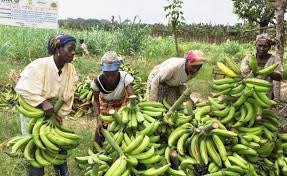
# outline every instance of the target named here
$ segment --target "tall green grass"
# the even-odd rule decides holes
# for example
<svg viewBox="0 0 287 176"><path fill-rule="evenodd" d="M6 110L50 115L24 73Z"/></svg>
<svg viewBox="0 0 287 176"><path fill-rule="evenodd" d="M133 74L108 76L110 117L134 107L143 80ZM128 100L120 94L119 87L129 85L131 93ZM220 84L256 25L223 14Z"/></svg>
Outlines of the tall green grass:
<svg viewBox="0 0 287 176"><path fill-rule="evenodd" d="M140 28L137 24L128 24L117 30L113 33L105 31L94 29L87 31L68 30L60 28L58 31L54 30L41 29L25 28L5 26L0 26L0 58L3 60L15 60L18 62L23 62L27 63L36 58L47 56L47 42L49 38L57 33L66 33L74 36L78 39L85 39L92 53L99 56L109 50L114 50L123 55L136 55L141 57L154 59L175 56L174 41L173 37L154 37L147 35L144 28ZM186 50L199 49L206 53L221 54L227 54L231 56L242 55L244 51L255 48L248 44L241 44L234 42L227 41L227 42L219 45L215 44L208 44L196 42L186 42L180 41L180 52L182 56ZM78 43L77 54L81 54Z"/></svg>

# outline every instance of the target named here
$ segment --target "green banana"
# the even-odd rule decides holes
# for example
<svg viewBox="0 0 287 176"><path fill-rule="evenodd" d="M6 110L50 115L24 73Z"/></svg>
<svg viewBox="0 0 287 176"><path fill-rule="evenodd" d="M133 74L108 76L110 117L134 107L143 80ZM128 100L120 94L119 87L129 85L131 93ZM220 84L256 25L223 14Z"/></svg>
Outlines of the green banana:
<svg viewBox="0 0 287 176"><path fill-rule="evenodd" d="M217 166L222 167L222 162L220 156L215 149L214 145L211 139L209 137L206 142L206 146L207 148L208 154L211 158L213 161L214 162L215 162Z"/></svg>
<svg viewBox="0 0 287 176"><path fill-rule="evenodd" d="M131 142L124 151L127 153L131 152L132 151L137 147L139 146L139 145L142 141L144 137L145 136L141 134L141 136L140 134L137 138L136 136L136 139Z"/></svg>
<svg viewBox="0 0 287 176"><path fill-rule="evenodd" d="M133 156L139 160L144 160L149 158L153 156L155 152L155 151L154 147L151 147L148 151L134 155Z"/></svg>
<svg viewBox="0 0 287 176"><path fill-rule="evenodd" d="M40 150L42 149L37 148L35 152L35 160L42 166L47 166L51 164L51 163L44 159L44 157L42 155Z"/></svg>
<svg viewBox="0 0 287 176"><path fill-rule="evenodd" d="M200 154L204 164L207 165L208 163L208 157L207 148L206 144L207 145L206 141L206 137L202 138L204 139L201 139L199 144Z"/></svg>
<svg viewBox="0 0 287 176"><path fill-rule="evenodd" d="M156 176L164 174L169 168L170 167L170 163L167 164L159 168L151 168L144 171L139 172L143 175L148 176Z"/></svg>
<svg viewBox="0 0 287 176"><path fill-rule="evenodd" d="M219 154L223 162L226 160L227 160L227 153L224 145L221 139L215 134L213 134L212 137L214 143L216 147L219 152Z"/></svg>

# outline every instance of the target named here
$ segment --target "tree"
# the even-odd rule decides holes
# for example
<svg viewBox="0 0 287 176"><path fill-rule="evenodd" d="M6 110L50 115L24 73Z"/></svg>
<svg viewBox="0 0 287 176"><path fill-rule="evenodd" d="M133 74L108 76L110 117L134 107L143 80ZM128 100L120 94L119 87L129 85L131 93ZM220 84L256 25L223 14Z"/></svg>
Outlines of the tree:
<svg viewBox="0 0 287 176"><path fill-rule="evenodd" d="M241 19L245 20L250 23L254 23L259 24L260 29L260 33L262 33L265 31L264 27L267 27L274 19L274 8L273 8L268 0L232 0L233 2L234 9L234 13L238 15Z"/></svg>
<svg viewBox="0 0 287 176"><path fill-rule="evenodd" d="M284 46L284 32L285 34L284 25L284 15L286 11L287 4L287 0L269 0L271 5L275 10L276 22L276 38L278 42L276 46L276 55L280 57L281 61L282 62L283 62Z"/></svg>
<svg viewBox="0 0 287 176"><path fill-rule="evenodd" d="M170 26L171 25L174 37L176 50L176 55L179 56L179 51L178 42L177 31L180 25L182 25L185 19L183 15L182 9L183 1L184 0L167 0L169 4L168 5L164 7L164 9L166 13L166 17L169 21Z"/></svg>

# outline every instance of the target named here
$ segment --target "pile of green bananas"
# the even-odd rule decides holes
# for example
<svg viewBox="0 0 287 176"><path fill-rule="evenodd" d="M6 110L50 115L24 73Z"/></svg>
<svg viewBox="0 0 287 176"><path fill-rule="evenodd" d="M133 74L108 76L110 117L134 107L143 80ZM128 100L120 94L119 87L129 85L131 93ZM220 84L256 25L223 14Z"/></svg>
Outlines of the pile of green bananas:
<svg viewBox="0 0 287 176"><path fill-rule="evenodd" d="M76 120L83 116L86 112L90 112L92 107L92 105L94 102L93 90L91 88L91 82L92 80L88 78L86 78L78 83L76 87L75 94L75 96L73 106L73 112L74 112L72 116L67 116L68 119L72 120Z"/></svg>
<svg viewBox="0 0 287 176"><path fill-rule="evenodd" d="M102 133L105 138L102 146L95 144L96 155L105 155L112 159L101 164L97 164L96 171L102 175L166 175L185 176L202 175L211 176L230 175L234 176L241 175L259 176L276 175L287 175L286 157L287 151L287 134L279 130L279 117L270 109L277 104L267 96L272 85L268 82L257 78L240 76L237 67L236 72L221 63L218 65L228 77L218 80L214 80L212 87L215 92L213 96L208 97L208 101L197 103L194 107L188 102L182 105L177 104L169 105L164 99L163 103L142 101L137 104L131 101L129 105L122 108L117 112L111 111L109 116L100 116L101 120L109 124L106 130L102 128ZM267 75L276 66L261 71L256 71L257 75ZM92 175L91 165L89 171L86 175ZM171 109L175 110L165 119ZM179 107L174 109L175 105Z"/></svg>
<svg viewBox="0 0 287 176"><path fill-rule="evenodd" d="M85 102L89 101L90 102L94 102L93 91L91 88L91 81L93 81L88 78L82 81L77 84L75 92L75 96L78 97L78 98L80 102Z"/></svg>
<svg viewBox="0 0 287 176"><path fill-rule="evenodd" d="M138 100L142 101L145 100L146 90L146 83L144 82L143 81L138 75L139 72L137 71L128 64L125 64L121 66L121 70L125 71L132 75L134 79L133 84L133 88L135 92L138 97Z"/></svg>
<svg viewBox="0 0 287 176"><path fill-rule="evenodd" d="M135 105L131 102L129 105L120 109L118 112L110 111L111 116L100 116L101 120L109 124L106 130L102 128L102 133L105 138L103 142L102 147L95 142L95 149L98 155L105 155L110 158L112 158L112 162L108 161L109 168L104 172L106 168L106 164L102 163L98 163L96 168L105 168L97 173L101 175L155 175L160 175L166 172L170 168L170 164L165 162L164 154L167 144L161 138L158 132L158 129L161 124L158 118L162 118L163 114L166 110L163 104L156 102L141 102ZM91 169L85 173L88 175L92 172ZM76 157L76 161L81 164L78 160Z"/></svg>
<svg viewBox="0 0 287 176"><path fill-rule="evenodd" d="M207 171L199 173L209 175L287 175L285 159L286 149L286 133L279 132L279 118L275 113L270 110L277 103L269 98L267 95L272 85L267 81L255 78L238 76L233 70L225 66L221 63L219 66L228 77L223 79L213 81L212 87L216 92L213 97L208 97L208 101L204 102L198 103L194 112L194 116L187 123L193 125L194 130L190 131L187 124L183 124L172 131L168 139L169 148L175 151L173 155L182 162L188 160L194 167L190 167L189 170L196 170L196 165L203 165L207 166ZM277 65L273 65L265 69L254 72L258 75L267 75L273 72ZM179 163L177 167L187 173L182 167Z"/></svg>
<svg viewBox="0 0 287 176"><path fill-rule="evenodd" d="M58 124L55 120L55 114L47 120L44 116L44 112L41 110L33 107L28 104L19 95L19 105L17 108L21 114L31 119L28 126L28 135L21 136L17 136L8 141L7 146L9 151L5 152L11 156L22 156L30 162L32 166L39 168L50 165L50 164L57 165L64 163L67 157L66 155L58 154L62 150L69 150L75 148L79 143L80 137L70 130ZM58 112L63 103L63 100L58 100L54 107L54 111Z"/></svg>
<svg viewBox="0 0 287 176"><path fill-rule="evenodd" d="M14 90L12 85L10 84L8 84L0 88L1 91L0 96L0 109L10 109L11 105L13 107L17 104L18 96Z"/></svg>
<svg viewBox="0 0 287 176"><path fill-rule="evenodd" d="M132 131L136 131L145 129L147 132L150 127L154 131L158 128L160 123L159 120L163 117L163 113L167 111L163 104L158 102L152 102L144 101L146 102L141 102L139 103L135 106L134 107L130 105L123 107L118 111L118 113L113 110L110 111L111 116L107 116L101 115L100 118L103 122L110 123L108 127L108 131L114 132L118 131L122 129L128 129Z"/></svg>

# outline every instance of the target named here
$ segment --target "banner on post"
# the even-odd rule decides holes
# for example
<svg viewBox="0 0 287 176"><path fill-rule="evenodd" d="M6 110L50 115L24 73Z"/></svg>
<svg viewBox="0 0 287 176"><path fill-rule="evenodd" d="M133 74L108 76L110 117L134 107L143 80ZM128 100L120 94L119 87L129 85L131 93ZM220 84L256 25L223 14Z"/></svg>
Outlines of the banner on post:
<svg viewBox="0 0 287 176"><path fill-rule="evenodd" d="M58 2L55 0L0 0L0 24L18 26L42 28L54 29L58 28Z"/></svg>

